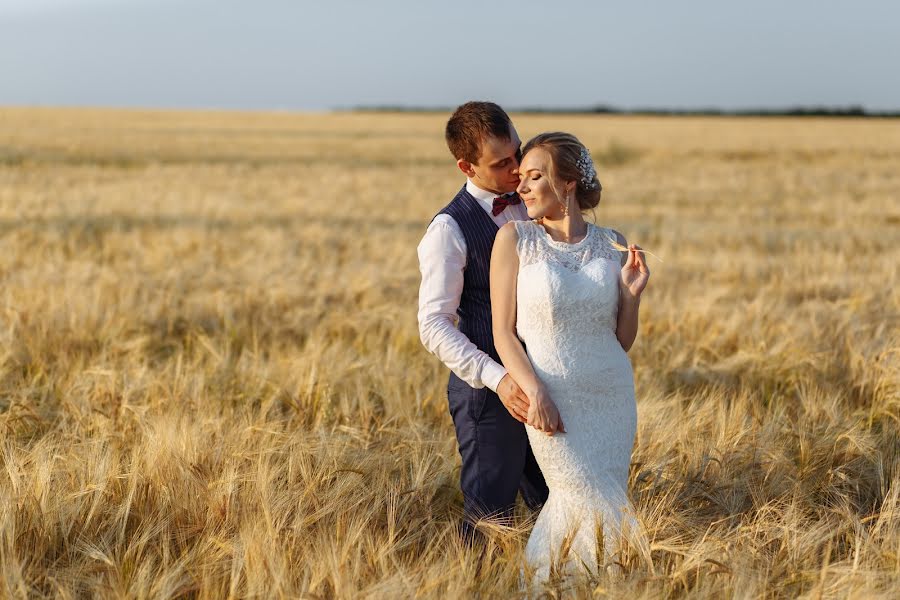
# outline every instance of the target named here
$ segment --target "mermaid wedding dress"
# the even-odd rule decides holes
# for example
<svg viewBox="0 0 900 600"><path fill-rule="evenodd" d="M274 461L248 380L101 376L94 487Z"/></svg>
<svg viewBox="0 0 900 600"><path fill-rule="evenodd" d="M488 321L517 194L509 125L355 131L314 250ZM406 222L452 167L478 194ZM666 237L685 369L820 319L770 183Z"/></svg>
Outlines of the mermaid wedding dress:
<svg viewBox="0 0 900 600"><path fill-rule="evenodd" d="M627 496L627 480L637 421L632 365L616 336L621 254L610 246L608 238L616 239L611 231L588 223L586 236L577 243L555 242L537 221L515 222L518 234L517 335L524 342L536 375L543 382L558 409L567 432L549 436L527 425L528 438L549 489L549 496L538 517L524 552L533 575L532 585L548 580L552 568L563 576L585 568L597 574L609 562L622 534L644 547L645 543Z"/></svg>

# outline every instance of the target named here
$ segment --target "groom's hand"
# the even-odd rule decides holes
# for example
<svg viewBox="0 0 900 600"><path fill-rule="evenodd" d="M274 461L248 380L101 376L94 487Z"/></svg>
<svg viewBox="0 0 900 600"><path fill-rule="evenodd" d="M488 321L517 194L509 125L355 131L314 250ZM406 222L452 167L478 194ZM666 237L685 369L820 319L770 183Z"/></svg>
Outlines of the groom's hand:
<svg viewBox="0 0 900 600"><path fill-rule="evenodd" d="M510 414L517 420L523 423L527 423L527 417L529 405L529 399L508 373L501 380L497 388L497 393L501 401Z"/></svg>

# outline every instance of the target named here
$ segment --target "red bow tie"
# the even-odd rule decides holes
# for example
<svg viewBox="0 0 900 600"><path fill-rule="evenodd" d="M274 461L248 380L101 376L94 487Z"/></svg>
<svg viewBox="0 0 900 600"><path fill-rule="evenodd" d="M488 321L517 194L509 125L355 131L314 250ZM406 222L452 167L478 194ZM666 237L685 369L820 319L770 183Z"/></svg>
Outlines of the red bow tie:
<svg viewBox="0 0 900 600"><path fill-rule="evenodd" d="M507 206L520 204L521 200L517 193L515 193L507 197L496 197L493 202L492 214L495 216L499 215Z"/></svg>

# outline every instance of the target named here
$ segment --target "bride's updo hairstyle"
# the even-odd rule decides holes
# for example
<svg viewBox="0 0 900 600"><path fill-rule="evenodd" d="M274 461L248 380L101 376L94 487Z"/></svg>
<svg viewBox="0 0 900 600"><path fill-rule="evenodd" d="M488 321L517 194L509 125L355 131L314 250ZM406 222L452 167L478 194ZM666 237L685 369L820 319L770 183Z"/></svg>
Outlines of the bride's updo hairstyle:
<svg viewBox="0 0 900 600"><path fill-rule="evenodd" d="M549 154L550 160L547 174L551 188L562 202L566 195L556 187L556 182L560 180L564 182L576 181L575 197L581 212L594 208L599 204L602 188L588 150L574 135L562 132L549 132L537 135L526 143L522 151L522 156L536 148L541 148Z"/></svg>

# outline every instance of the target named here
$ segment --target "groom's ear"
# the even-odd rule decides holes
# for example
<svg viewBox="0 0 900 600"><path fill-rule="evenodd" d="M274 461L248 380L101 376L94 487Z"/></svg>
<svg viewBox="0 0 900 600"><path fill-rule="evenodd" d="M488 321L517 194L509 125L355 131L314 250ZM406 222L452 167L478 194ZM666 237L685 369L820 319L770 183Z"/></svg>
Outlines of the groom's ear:
<svg viewBox="0 0 900 600"><path fill-rule="evenodd" d="M457 165L460 170L470 178L476 176L473 167L472 169L472 164L464 159L460 159L457 161Z"/></svg>

